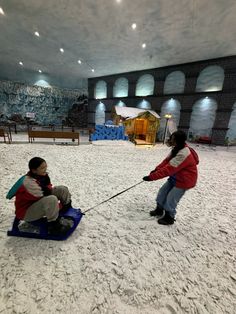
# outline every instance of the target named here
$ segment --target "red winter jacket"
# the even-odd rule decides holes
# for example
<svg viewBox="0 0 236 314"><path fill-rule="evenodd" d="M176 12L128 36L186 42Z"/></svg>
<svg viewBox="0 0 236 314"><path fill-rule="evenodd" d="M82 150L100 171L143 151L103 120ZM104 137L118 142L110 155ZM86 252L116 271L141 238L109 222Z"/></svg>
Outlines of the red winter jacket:
<svg viewBox="0 0 236 314"><path fill-rule="evenodd" d="M186 145L184 148L179 151L175 157L171 159L171 154L160 164L148 175L151 180L157 180L169 176L173 177L175 180L175 185L177 188L188 189L192 188L196 185L198 173L197 168L197 164L199 163L199 159L197 153L191 148Z"/></svg>
<svg viewBox="0 0 236 314"><path fill-rule="evenodd" d="M44 190L47 186L48 189L52 189L52 184L51 186L50 180L48 176L39 176L36 178L31 177L30 175L26 175L22 183L17 190L15 196L15 213L17 218L20 219L24 219L24 217L28 208L34 203L40 199L44 196L46 195ZM45 180L45 178L48 182L44 184L42 183L40 179ZM49 195L49 193L46 194L47 195Z"/></svg>

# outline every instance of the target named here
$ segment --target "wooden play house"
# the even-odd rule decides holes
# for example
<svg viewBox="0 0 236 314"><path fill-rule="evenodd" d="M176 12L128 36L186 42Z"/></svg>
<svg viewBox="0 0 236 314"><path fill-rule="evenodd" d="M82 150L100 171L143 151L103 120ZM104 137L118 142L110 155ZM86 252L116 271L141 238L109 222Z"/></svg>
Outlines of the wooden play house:
<svg viewBox="0 0 236 314"><path fill-rule="evenodd" d="M156 135L158 131L160 124L160 116L156 112L151 110L141 109L129 107L122 107L116 106L113 108L112 115L113 121L115 125L123 124L125 128L125 134L128 135L129 139L137 145L154 145L156 140Z"/></svg>

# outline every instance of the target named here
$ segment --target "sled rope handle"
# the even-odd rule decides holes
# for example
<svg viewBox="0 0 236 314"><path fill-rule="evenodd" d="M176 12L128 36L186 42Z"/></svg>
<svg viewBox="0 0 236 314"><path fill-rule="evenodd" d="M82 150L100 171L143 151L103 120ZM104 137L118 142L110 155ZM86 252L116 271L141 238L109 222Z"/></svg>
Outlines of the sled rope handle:
<svg viewBox="0 0 236 314"><path fill-rule="evenodd" d="M84 214L89 211L102 204L105 203L121 194L131 189L140 184L144 182L143 180L126 189L107 199L96 205L84 211L83 214Z"/></svg>
<svg viewBox="0 0 236 314"><path fill-rule="evenodd" d="M139 182L124 190L105 200L94 206L88 209L83 212L81 212L82 215L86 215L84 214L99 206L104 203L105 203L123 193L131 189L140 184L144 182L143 180ZM1 229L0 228L0 232L6 232L5 230Z"/></svg>

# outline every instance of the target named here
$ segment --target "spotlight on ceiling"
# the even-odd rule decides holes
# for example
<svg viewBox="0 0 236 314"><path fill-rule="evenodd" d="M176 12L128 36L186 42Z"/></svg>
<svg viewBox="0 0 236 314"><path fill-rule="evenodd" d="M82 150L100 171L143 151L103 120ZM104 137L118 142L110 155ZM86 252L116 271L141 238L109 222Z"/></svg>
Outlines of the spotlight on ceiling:
<svg viewBox="0 0 236 314"><path fill-rule="evenodd" d="M142 46L143 49L147 48L146 47L146 43L143 43Z"/></svg>
<svg viewBox="0 0 236 314"><path fill-rule="evenodd" d="M132 27L133 30L135 30L137 26L136 23L133 23L131 27Z"/></svg>
<svg viewBox="0 0 236 314"><path fill-rule="evenodd" d="M42 70L39 69L38 72L41 73L42 73Z"/></svg>
<svg viewBox="0 0 236 314"><path fill-rule="evenodd" d="M23 61L22 63L20 60L19 65L23 66Z"/></svg>
<svg viewBox="0 0 236 314"><path fill-rule="evenodd" d="M35 36L39 37L40 36L39 32L36 31L34 32Z"/></svg>
<svg viewBox="0 0 236 314"><path fill-rule="evenodd" d="M5 15L4 11L3 10L1 6L0 8L0 14Z"/></svg>
<svg viewBox="0 0 236 314"><path fill-rule="evenodd" d="M82 63L81 60L76 61L80 64Z"/></svg>
<svg viewBox="0 0 236 314"><path fill-rule="evenodd" d="M60 52L63 53L64 53L64 49L62 48L60 48Z"/></svg>
<svg viewBox="0 0 236 314"><path fill-rule="evenodd" d="M93 72L95 72L95 70L93 69L90 70Z"/></svg>

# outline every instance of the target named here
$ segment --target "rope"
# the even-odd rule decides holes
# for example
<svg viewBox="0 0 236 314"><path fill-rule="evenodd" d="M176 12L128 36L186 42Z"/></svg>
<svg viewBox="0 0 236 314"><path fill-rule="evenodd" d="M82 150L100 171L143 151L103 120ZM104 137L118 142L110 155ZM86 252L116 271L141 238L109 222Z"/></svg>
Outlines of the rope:
<svg viewBox="0 0 236 314"><path fill-rule="evenodd" d="M125 192L140 184L144 182L145 181L141 181L128 188L124 190L109 198L104 201L103 201L100 203L90 208L83 212L83 214L84 214L98 206L109 201L110 200Z"/></svg>
<svg viewBox="0 0 236 314"><path fill-rule="evenodd" d="M144 182L143 180L126 189L107 199L96 205L90 208L83 212L81 212L82 215L86 215L84 214L91 210L101 205L102 204L103 204L116 197L119 195L120 195L125 192ZM6 231L2 229L0 229L0 232L2 232L6 233ZM3 222L2 220L1 222Z"/></svg>

